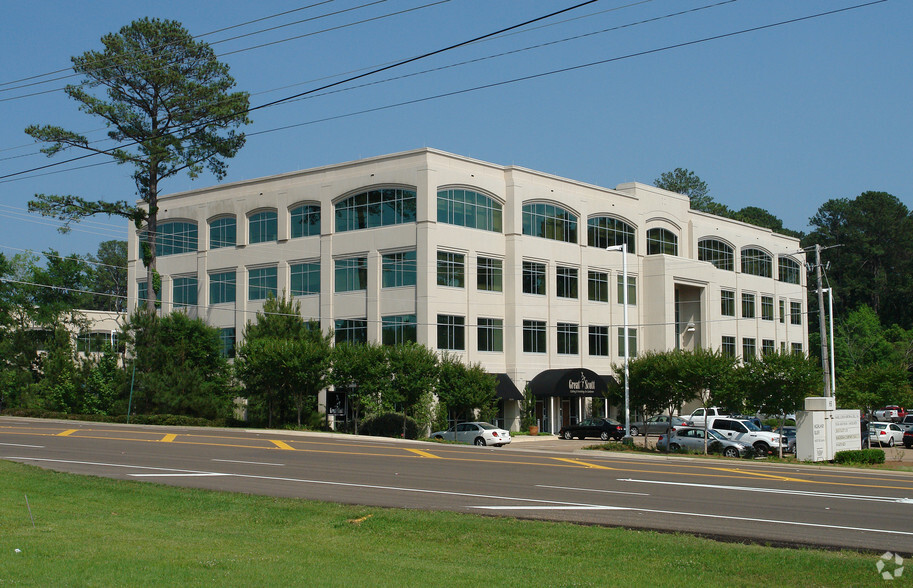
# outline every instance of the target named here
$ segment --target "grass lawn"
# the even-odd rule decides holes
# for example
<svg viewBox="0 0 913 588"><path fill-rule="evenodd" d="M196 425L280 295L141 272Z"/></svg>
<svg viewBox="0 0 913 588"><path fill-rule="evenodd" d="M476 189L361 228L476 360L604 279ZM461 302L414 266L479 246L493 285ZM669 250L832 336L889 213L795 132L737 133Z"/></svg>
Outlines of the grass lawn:
<svg viewBox="0 0 913 588"><path fill-rule="evenodd" d="M148 483L119 481L52 472L0 460L0 585L173 586L220 585L243 586L659 586L845 586L881 583L872 554L730 544L682 535L444 513L354 506L175 488ZM910 585L913 574L906 574L896 585ZM26 504L26 494L34 520L34 528Z"/></svg>

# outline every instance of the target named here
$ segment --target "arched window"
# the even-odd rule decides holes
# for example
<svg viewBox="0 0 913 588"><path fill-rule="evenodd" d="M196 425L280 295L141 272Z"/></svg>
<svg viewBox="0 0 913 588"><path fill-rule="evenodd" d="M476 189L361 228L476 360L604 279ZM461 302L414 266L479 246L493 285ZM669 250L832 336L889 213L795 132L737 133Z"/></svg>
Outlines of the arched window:
<svg viewBox="0 0 913 588"><path fill-rule="evenodd" d="M676 235L672 232L663 228L654 228L647 231L647 255L663 254L670 255L678 255L678 240Z"/></svg>
<svg viewBox="0 0 913 588"><path fill-rule="evenodd" d="M634 228L622 221L611 217L604 216L588 218L587 234L588 245L604 249L610 246L620 245L626 243L628 253L635 253L635 233Z"/></svg>
<svg viewBox="0 0 913 588"><path fill-rule="evenodd" d="M701 239L698 244L698 260L712 263L718 269L730 271L734 271L734 255L733 248L724 242L714 239Z"/></svg>
<svg viewBox="0 0 913 588"><path fill-rule="evenodd" d="M559 206L543 203L524 204L522 211L523 234L572 243L577 243L577 216Z"/></svg>
<svg viewBox="0 0 913 588"><path fill-rule="evenodd" d="M210 235L209 244L209 248L212 249L236 246L236 236L237 230L235 217L224 217L213 220L209 224Z"/></svg>
<svg viewBox="0 0 913 588"><path fill-rule="evenodd" d="M278 237L277 231L278 227L276 211L264 211L250 215L249 222L249 243L252 244L272 241L276 241Z"/></svg>
<svg viewBox="0 0 913 588"><path fill-rule="evenodd" d="M320 234L320 205L302 205L294 208L290 211L291 223L291 238L295 238L316 235Z"/></svg>
<svg viewBox="0 0 913 588"><path fill-rule="evenodd" d="M336 203L335 208L336 231L341 232L415 222L416 218L416 191L398 188L386 188L367 191L352 196Z"/></svg>
<svg viewBox="0 0 913 588"><path fill-rule="evenodd" d="M502 207L500 203L485 195L477 192L465 189L444 189L437 192L438 222L491 231L500 233L502 229Z"/></svg>
<svg viewBox="0 0 913 588"><path fill-rule="evenodd" d="M156 240L156 255L160 257L196 251L198 246L198 229L196 223L183 221L165 221L158 225ZM145 233L143 239L145 240Z"/></svg>
<svg viewBox="0 0 913 588"><path fill-rule="evenodd" d="M780 256L778 259L779 281L794 284L800 284L800 264L796 261L788 257Z"/></svg>
<svg viewBox="0 0 913 588"><path fill-rule="evenodd" d="M742 273L764 277L772 277L772 260L770 255L760 249L754 248L743 248L741 252L741 269Z"/></svg>

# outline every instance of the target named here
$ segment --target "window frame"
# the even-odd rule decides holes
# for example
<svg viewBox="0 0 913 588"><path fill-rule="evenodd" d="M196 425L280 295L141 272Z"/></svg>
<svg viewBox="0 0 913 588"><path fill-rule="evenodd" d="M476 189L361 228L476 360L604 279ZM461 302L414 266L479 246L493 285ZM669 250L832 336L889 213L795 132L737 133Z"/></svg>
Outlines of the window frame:
<svg viewBox="0 0 913 588"><path fill-rule="evenodd" d="M254 211L248 217L248 245L264 243L278 242L278 212L274 209Z"/></svg>
<svg viewBox="0 0 913 588"><path fill-rule="evenodd" d="M667 255L678 256L678 235L669 229L662 227L654 227L646 231L647 255L658 255L662 254Z"/></svg>
<svg viewBox="0 0 913 588"><path fill-rule="evenodd" d="M248 301L266 300L270 294L277 297L278 289L278 270L277 266L267 266L269 267L248 268ZM259 282L266 282L265 286L262 283L254 284L255 279ZM255 293L259 295L262 289L264 295L255 297ZM269 285L271 280L272 286Z"/></svg>
<svg viewBox="0 0 913 588"><path fill-rule="evenodd" d="M477 322L477 343L478 351L483 352L503 352L504 348L504 342L503 338L504 330L504 320L500 318L478 317Z"/></svg>
<svg viewBox="0 0 913 588"><path fill-rule="evenodd" d="M712 264L718 269L725 271L734 271L734 248L722 240L710 238L705 238L698 241L698 260L708 262Z"/></svg>
<svg viewBox="0 0 913 588"><path fill-rule="evenodd" d="M290 230L289 235L291 239L312 236L319 236L321 233L321 207L319 203L301 203L289 209L290 225Z"/></svg>
<svg viewBox="0 0 913 588"><path fill-rule="evenodd" d="M215 249L233 247L237 247L237 217L233 216L222 216L210 220L208 224L209 230L209 250ZM230 233L230 239L224 234L225 233Z"/></svg>
<svg viewBox="0 0 913 588"><path fill-rule="evenodd" d="M465 254L448 251L437 250L437 285L442 287L461 288L465 288Z"/></svg>
<svg viewBox="0 0 913 588"><path fill-rule="evenodd" d="M547 353L547 330L546 321L531 319L524 319L522 325L523 332L522 336L523 342L523 353L532 353L543 354Z"/></svg>
<svg viewBox="0 0 913 588"><path fill-rule="evenodd" d="M531 202L522 205L522 234L542 238L568 243L578 243L578 216L562 206L545 202Z"/></svg>

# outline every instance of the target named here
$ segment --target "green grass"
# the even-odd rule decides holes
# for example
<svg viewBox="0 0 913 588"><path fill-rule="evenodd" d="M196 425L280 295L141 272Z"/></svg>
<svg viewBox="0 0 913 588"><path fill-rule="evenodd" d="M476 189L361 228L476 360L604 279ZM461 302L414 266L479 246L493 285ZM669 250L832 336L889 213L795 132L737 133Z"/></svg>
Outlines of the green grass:
<svg viewBox="0 0 913 588"><path fill-rule="evenodd" d="M180 586L215 585L238 586L306 585L331 586L592 586L771 585L844 586L880 583L873 554L732 544L681 535L446 513L363 507L176 488L147 483L119 481L51 472L20 464L0 461L0 585L54 586ZM36 523L34 529L25 502L26 494Z"/></svg>

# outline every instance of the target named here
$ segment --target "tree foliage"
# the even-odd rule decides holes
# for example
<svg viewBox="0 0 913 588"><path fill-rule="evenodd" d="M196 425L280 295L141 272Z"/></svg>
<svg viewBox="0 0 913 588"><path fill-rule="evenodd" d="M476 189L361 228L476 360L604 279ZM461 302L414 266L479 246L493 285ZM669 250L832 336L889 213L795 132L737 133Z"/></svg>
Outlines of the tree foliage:
<svg viewBox="0 0 913 588"><path fill-rule="evenodd" d="M440 361L440 373L437 393L440 400L448 409L453 420L469 420L477 417L482 420L489 420L495 416L497 403L496 394L497 379L486 371L478 364L466 366L457 355L444 354Z"/></svg>
<svg viewBox="0 0 913 588"><path fill-rule="evenodd" d="M206 169L218 179L225 177L228 159L235 156L245 142L245 136L234 129L250 121L247 115L249 98L246 92L231 92L235 82L208 44L197 40L176 21L143 18L101 38L103 49L88 51L72 58L74 72L83 76L82 83L65 86L65 93L78 103L80 110L105 122L109 138L118 145L107 149L90 141L83 135L52 125L30 125L24 132L48 145L41 150L50 156L71 148L111 157L116 163L132 165L134 183L145 206L139 207L126 200L109 202L73 195L38 194L29 204L30 210L65 221L64 230L72 223L98 213L130 219L148 237L143 259L148 268L148 286L150 294L157 292L152 278L155 268L159 182L184 172L194 179ZM149 312L154 310L154 295L150 295Z"/></svg>

